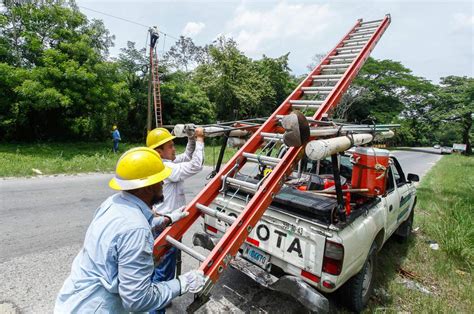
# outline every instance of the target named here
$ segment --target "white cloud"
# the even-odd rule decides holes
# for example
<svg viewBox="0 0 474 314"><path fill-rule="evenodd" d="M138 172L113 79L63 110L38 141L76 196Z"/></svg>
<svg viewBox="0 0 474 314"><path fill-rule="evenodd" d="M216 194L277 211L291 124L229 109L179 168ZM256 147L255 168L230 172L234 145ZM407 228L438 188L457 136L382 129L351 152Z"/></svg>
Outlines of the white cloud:
<svg viewBox="0 0 474 314"><path fill-rule="evenodd" d="M289 4L285 2L281 2L269 10L247 9L244 5L237 8L234 18L228 23L227 28L239 44L239 48L248 53L253 53L260 52L265 49L265 46L274 42L292 38L297 39L314 40L322 32L326 29L334 15L329 8L329 5L311 4Z"/></svg>
<svg viewBox="0 0 474 314"><path fill-rule="evenodd" d="M462 13L458 13L453 15L454 23L455 27L459 29L462 28L468 28L472 30L472 29L474 26L474 15L469 15Z"/></svg>
<svg viewBox="0 0 474 314"><path fill-rule="evenodd" d="M182 33L183 36L194 36L198 34L205 28L205 24L201 22L188 22L183 29L181 33Z"/></svg>

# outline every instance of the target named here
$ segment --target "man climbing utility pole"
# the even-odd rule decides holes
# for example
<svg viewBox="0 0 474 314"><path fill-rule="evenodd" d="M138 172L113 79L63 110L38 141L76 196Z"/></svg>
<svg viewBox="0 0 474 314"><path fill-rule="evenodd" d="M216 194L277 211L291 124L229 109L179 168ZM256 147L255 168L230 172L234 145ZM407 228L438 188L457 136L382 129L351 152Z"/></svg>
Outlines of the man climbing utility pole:
<svg viewBox="0 0 474 314"><path fill-rule="evenodd" d="M149 54L150 58L149 63L149 70L150 68L149 77L148 100L147 132L148 134L152 129L152 102L155 116L155 127L161 127L162 123L162 110L160 90L160 86L158 60L155 47L157 42L159 38L159 32L156 26L149 29L150 37L150 47Z"/></svg>

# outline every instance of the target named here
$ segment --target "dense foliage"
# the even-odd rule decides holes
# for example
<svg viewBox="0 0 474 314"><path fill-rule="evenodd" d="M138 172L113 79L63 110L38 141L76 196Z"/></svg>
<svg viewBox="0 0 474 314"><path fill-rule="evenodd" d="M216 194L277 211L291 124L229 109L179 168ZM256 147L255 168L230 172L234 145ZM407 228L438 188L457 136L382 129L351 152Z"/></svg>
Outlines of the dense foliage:
<svg viewBox="0 0 474 314"><path fill-rule="evenodd" d="M114 38L99 20L89 20L77 8L74 2L48 0L36 3L14 4L7 0L0 14L0 139L13 140L26 140L103 139L108 137L111 125L117 122L125 139L142 140L146 130L148 79L148 61L145 48L139 48L131 41L116 58L109 57L108 50L113 44ZM243 118L268 116L291 92L300 80L293 76L288 65L289 53L276 58L264 57L255 61L242 53L233 39L222 37L203 47L196 45L191 38L180 37L160 60L161 93L164 106L164 124L188 122L199 124ZM417 76L400 63L390 60L375 60L370 58L334 112L335 117L349 121L385 123L398 123L402 125L395 139L398 145L420 145L470 143L473 108L474 83L472 78L451 76L442 79L439 85ZM317 64L322 56L316 54L314 60Z"/></svg>

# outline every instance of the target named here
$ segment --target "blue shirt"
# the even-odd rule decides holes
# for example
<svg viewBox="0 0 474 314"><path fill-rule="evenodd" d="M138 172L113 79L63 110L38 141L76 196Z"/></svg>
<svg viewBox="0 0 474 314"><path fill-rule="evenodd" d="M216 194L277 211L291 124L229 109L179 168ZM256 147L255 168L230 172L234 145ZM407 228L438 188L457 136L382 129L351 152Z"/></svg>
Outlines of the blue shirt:
<svg viewBox="0 0 474 314"><path fill-rule="evenodd" d="M121 140L120 134L117 128L116 131L115 129L112 133L112 136L113 140Z"/></svg>
<svg viewBox="0 0 474 314"><path fill-rule="evenodd" d="M109 197L96 211L86 234L83 248L75 258L71 269L71 273L64 283L56 300L55 313L112 313L148 311L163 307L172 299L180 294L180 284L178 278L166 282L152 283L151 279L154 268L152 252L154 239L150 227L153 217L151 210L142 200L127 192L122 192Z"/></svg>

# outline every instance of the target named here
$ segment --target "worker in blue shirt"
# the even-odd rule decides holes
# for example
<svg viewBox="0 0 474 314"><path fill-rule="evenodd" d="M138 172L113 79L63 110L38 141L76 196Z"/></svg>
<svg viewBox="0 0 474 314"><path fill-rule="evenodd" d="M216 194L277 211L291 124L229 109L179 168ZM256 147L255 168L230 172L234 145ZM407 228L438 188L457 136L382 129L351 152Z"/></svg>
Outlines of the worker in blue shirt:
<svg viewBox="0 0 474 314"><path fill-rule="evenodd" d="M121 141L120 133L116 125L113 125L112 130L113 149L113 152L116 153L117 153L119 144L119 141Z"/></svg>
<svg viewBox="0 0 474 314"><path fill-rule="evenodd" d="M171 169L164 165L158 153L146 147L139 147L125 152L117 163L115 177L110 180L109 185L112 189L122 191L108 198L96 211L86 234L83 247L72 263L71 273L64 283L56 300L54 313L114 313L151 311L165 307L172 299L187 292L197 293L202 290L206 280L201 270L192 270L170 281L153 283L151 279L154 269L152 228L161 229L183 217L182 208L176 213L155 217L151 209L153 205L163 200L163 192L162 181L170 175Z"/></svg>

